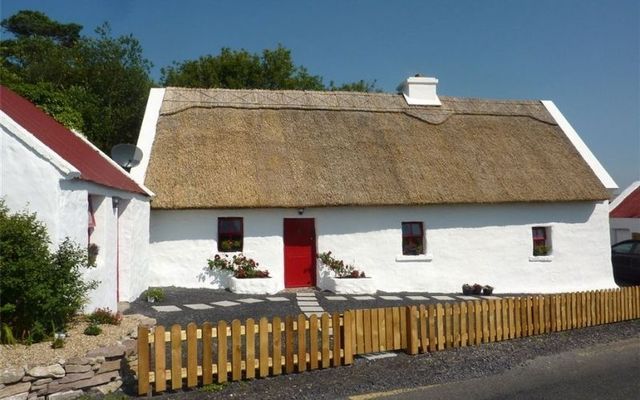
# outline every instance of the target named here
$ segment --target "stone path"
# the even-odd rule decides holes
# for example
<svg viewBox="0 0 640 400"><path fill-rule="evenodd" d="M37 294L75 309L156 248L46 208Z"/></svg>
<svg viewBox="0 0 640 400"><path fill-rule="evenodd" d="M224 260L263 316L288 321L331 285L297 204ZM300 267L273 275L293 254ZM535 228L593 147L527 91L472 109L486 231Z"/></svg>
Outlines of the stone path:
<svg viewBox="0 0 640 400"><path fill-rule="evenodd" d="M295 300L297 305L304 314L308 317L314 314L319 316L325 311L318 301L318 296L332 302L351 301L362 302L365 306L367 301L379 300L403 302L403 300L420 301L443 301L497 299L502 298L497 296L479 296L457 295L434 295L430 296L418 295L387 294L375 295L336 295L313 291L308 292L297 292ZM260 298L249 297L240 299L234 301L226 300L208 303L210 304L201 303L177 305L164 305L152 306L153 309L159 312L178 312L184 310L180 307L184 307L193 310L208 310L217 307L221 307L225 308L258 303L271 302L287 302L291 301L289 298L280 296L267 296Z"/></svg>

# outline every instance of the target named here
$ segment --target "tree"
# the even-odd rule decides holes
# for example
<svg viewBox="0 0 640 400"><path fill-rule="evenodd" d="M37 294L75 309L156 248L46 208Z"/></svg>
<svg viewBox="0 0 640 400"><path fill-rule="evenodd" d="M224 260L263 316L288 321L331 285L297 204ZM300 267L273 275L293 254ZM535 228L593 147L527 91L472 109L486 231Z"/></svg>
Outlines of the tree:
<svg viewBox="0 0 640 400"><path fill-rule="evenodd" d="M135 142L144 112L146 101L152 82L149 76L151 63L142 56L142 49L138 41L131 36L112 37L109 26L105 24L96 29L96 37L80 36L82 26L75 24L63 24L52 20L40 12L23 10L1 22L2 28L14 37L0 41L0 78L4 84L30 100L69 128L80 130L95 144L107 153L113 145L123 142Z"/></svg>
<svg viewBox="0 0 640 400"><path fill-rule="evenodd" d="M263 50L261 54L251 53L245 50L233 50L225 47L221 49L220 54L203 56L196 60L188 60L174 64L161 70L161 82L163 86L218 88L238 89L243 88L268 89L327 90L370 91L375 90L375 82L371 83L363 81L345 84L337 87L331 82L328 87L324 85L322 77L310 74L304 66L295 66L289 49L280 45L273 50L267 49Z"/></svg>

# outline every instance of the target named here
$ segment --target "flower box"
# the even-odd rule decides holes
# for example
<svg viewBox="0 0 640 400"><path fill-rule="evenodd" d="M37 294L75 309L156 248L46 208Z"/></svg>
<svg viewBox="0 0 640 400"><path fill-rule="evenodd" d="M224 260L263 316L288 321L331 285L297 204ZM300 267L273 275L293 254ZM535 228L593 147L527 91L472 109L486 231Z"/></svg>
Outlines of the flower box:
<svg viewBox="0 0 640 400"><path fill-rule="evenodd" d="M228 288L232 293L247 294L274 294L279 292L278 284L274 278L241 278L230 277Z"/></svg>
<svg viewBox="0 0 640 400"><path fill-rule="evenodd" d="M330 291L337 294L373 294L377 292L374 282L372 278L341 278L329 277L324 280L325 287L321 287L321 289Z"/></svg>

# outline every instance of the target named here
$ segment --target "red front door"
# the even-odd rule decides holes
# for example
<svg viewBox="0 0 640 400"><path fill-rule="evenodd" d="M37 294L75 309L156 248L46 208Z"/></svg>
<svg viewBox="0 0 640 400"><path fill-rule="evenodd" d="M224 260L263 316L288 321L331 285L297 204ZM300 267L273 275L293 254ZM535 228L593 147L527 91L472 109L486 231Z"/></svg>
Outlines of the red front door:
<svg viewBox="0 0 640 400"><path fill-rule="evenodd" d="M304 287L315 286L316 278L315 258L316 244L315 228L314 219L310 218L284 218L284 247L285 287Z"/></svg>

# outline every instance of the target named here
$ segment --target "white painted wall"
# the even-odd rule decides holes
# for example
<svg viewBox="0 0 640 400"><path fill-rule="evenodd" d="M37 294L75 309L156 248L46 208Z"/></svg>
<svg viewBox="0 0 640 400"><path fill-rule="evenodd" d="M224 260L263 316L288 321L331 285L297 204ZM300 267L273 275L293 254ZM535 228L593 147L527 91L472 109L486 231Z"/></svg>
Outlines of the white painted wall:
<svg viewBox="0 0 640 400"><path fill-rule="evenodd" d="M112 198L116 196L125 199L122 206L121 231L128 230L120 242L120 253L124 258L122 266L125 270L125 279L131 279L123 289L121 299L126 300L137 297L143 289L144 282L134 279L144 277L148 270L146 263L146 250L148 246L148 229L149 203L146 197L110 188L73 178L77 175L59 167L62 163L53 152L28 133L18 131L20 127L16 125L4 115L0 115L0 198L4 199L10 210L15 211L25 210L36 213L38 218L47 226L53 251L67 237L83 248L87 247L88 197L90 193L102 199L94 207L97 226L91 239L100 247L96 267L85 271L85 278L101 281L99 287L90 293L86 311L91 311L98 307L108 307L113 310L117 309L116 285L117 251L117 211L112 208Z"/></svg>
<svg viewBox="0 0 640 400"><path fill-rule="evenodd" d="M612 245L621 241L626 240L632 239L632 233L640 233L640 218L610 218L610 236Z"/></svg>
<svg viewBox="0 0 640 400"><path fill-rule="evenodd" d="M610 259L608 205L605 201L556 204L522 204L407 207L341 207L306 209L303 218L316 218L317 252L332 251L335 256L362 269L374 279L378 290L443 292L460 291L463 283L491 284L497 292L550 292L614 287ZM298 218L297 210L279 209L250 209L246 210L152 210L150 230L150 285L219 288L226 283L206 273L206 260L217 252L217 217L239 216L244 218L244 253L258 262L284 287L283 218ZM413 258L401 255L401 221L425 221L428 255ZM548 225L552 230L552 256L543 258L532 257L531 226Z"/></svg>

